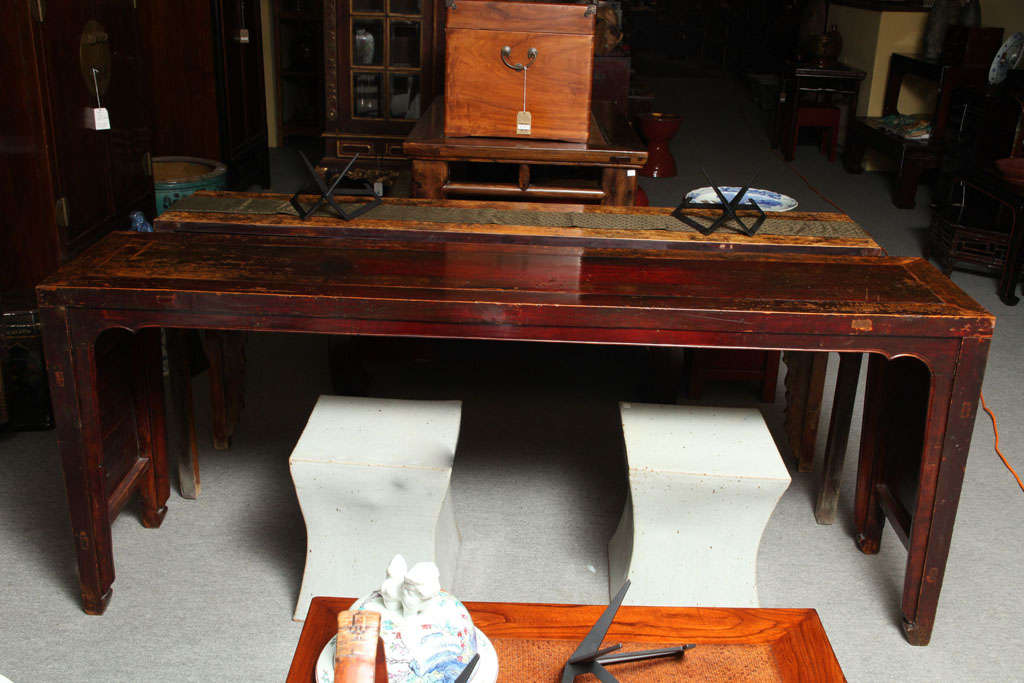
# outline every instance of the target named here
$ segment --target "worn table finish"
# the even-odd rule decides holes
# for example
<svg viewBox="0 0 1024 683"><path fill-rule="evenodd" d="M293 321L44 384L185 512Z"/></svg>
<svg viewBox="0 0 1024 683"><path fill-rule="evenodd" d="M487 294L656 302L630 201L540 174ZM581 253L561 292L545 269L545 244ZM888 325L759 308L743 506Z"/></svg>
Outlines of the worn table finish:
<svg viewBox="0 0 1024 683"><path fill-rule="evenodd" d="M728 647L741 657L744 650L769 651L767 671L747 670L748 674L790 681L840 682L845 680L817 614L814 609L760 609L624 606L619 609L603 643L696 643L699 649L686 655L691 660L713 646ZM465 602L476 627L501 649L501 640L528 641L567 641L578 645L603 612L603 606L525 603ZM311 683L315 680L314 665L322 649L337 632L337 616L355 601L351 598L317 597L312 601L287 678L287 683ZM510 663L499 660L500 680L526 680L522 673L509 670ZM563 662L550 662L550 668L557 671ZM621 666L610 669L615 673L624 671Z"/></svg>
<svg viewBox="0 0 1024 683"><path fill-rule="evenodd" d="M738 253L785 253L884 256L882 248L844 213L794 211L775 215L752 237L726 227L706 236L671 217L671 207L620 207L577 204L385 198L383 206L446 210L455 209L466 212L461 222L414 219L381 218L376 210L346 222L331 216L314 216L305 221L286 213L263 213L239 212L248 201L286 203L288 195L201 191L157 217L153 227L158 231L237 234L250 236L363 237L432 242L506 243L621 249L655 249ZM787 403L786 429L799 471L812 471L828 354L792 351L785 354ZM605 227L551 227L550 216L574 214L603 219ZM194 459L181 460L182 494L194 498L198 490L198 468ZM661 217L679 230L629 229L624 226L637 217ZM520 225L489 223L471 216L480 211L513 212L522 219ZM791 235L773 229L775 218L799 222L802 228ZM857 386L855 376L850 386L838 385L836 393L848 396L836 404L851 403ZM845 449L845 440L830 440L826 458ZM716 210L688 209L687 215L709 217L718 214ZM838 430L849 424L851 415L845 414L836 423ZM338 197L340 203L359 203L363 199Z"/></svg>
<svg viewBox="0 0 1024 683"><path fill-rule="evenodd" d="M611 102L593 101L589 140L583 144L546 140L469 137L447 137L444 132L444 103L439 99L434 101L403 143L403 153L412 159L412 192L414 197L439 199L482 195L499 199L552 199L564 202L595 202L606 205L633 206L638 173L647 160L647 151L624 115ZM601 185L593 187L570 185L539 185L531 182L530 165L593 167L601 170ZM449 165L454 162L518 164L517 182L480 182L451 179Z"/></svg>
<svg viewBox="0 0 1024 683"><path fill-rule="evenodd" d="M124 328L152 338L153 328L189 328L451 338L873 353L869 373L869 402L861 448L856 505L857 543L863 552L876 553L884 519L889 518L909 549L902 605L908 639L927 644L933 624L994 318L922 259L693 253L512 245L442 244L356 239L322 239L174 233L116 233L69 264L38 288L51 385L77 550L84 608L92 614L104 611L114 574L110 522L131 491L141 491L146 522L158 525L168 494L161 395L154 388L138 406L141 424L148 425L148 454L111 489L106 483L102 459L103 434L96 418L95 340L107 329ZM917 390L890 407L885 399L902 385ZM886 420L902 410L921 421L892 425ZM920 360L906 367L904 355Z"/></svg>

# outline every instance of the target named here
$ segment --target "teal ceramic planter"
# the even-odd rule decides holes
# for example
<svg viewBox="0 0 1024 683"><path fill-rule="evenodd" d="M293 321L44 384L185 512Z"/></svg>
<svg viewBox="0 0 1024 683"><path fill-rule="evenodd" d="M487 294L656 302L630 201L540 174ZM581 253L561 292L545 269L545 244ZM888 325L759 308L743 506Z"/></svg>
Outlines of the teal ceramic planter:
<svg viewBox="0 0 1024 683"><path fill-rule="evenodd" d="M163 156L153 158L153 172L156 206L158 215L167 210L174 202L199 190L222 190L226 184L226 166L218 161L193 157Z"/></svg>

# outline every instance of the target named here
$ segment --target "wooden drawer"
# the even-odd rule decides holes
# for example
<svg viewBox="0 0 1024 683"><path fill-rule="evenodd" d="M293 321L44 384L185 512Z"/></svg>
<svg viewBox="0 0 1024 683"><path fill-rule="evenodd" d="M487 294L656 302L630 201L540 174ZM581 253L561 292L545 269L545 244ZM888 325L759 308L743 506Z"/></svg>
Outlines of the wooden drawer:
<svg viewBox="0 0 1024 683"><path fill-rule="evenodd" d="M593 10L590 5L513 2L482 0L463 0L447 11L446 51L445 134L449 136L472 136L547 139L586 143L589 133L590 105L593 66L594 24ZM517 129L517 114L523 109L524 73L505 64L528 64L526 72L526 109L532 116L529 132ZM527 56L530 49L537 50L532 64ZM502 48L511 47L511 52L503 61Z"/></svg>

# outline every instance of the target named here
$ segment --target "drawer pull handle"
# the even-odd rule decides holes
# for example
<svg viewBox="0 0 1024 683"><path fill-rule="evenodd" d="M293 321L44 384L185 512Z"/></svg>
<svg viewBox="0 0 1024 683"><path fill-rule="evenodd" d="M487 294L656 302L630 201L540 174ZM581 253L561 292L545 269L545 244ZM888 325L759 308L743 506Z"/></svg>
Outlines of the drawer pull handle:
<svg viewBox="0 0 1024 683"><path fill-rule="evenodd" d="M502 62L509 68L515 71L524 71L532 65L537 56L538 52L537 48L529 48L527 52L528 62L526 65L519 63L513 64L509 58L511 55L512 50L510 46L505 46L501 48L500 54Z"/></svg>

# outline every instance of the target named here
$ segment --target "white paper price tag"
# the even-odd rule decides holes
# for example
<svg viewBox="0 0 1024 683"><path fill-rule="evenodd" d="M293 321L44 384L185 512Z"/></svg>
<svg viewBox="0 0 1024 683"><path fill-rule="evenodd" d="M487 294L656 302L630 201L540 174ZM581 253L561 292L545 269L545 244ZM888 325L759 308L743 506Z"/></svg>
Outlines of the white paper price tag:
<svg viewBox="0 0 1024 683"><path fill-rule="evenodd" d="M110 129L110 120L108 110L104 107L90 107L85 109L85 126L90 129L99 131Z"/></svg>
<svg viewBox="0 0 1024 683"><path fill-rule="evenodd" d="M246 44L250 43L250 34L248 29L239 29L235 31L234 38L235 42Z"/></svg>
<svg viewBox="0 0 1024 683"><path fill-rule="evenodd" d="M516 135L530 135L532 130L532 116L530 112L526 111L517 112L516 121Z"/></svg>

